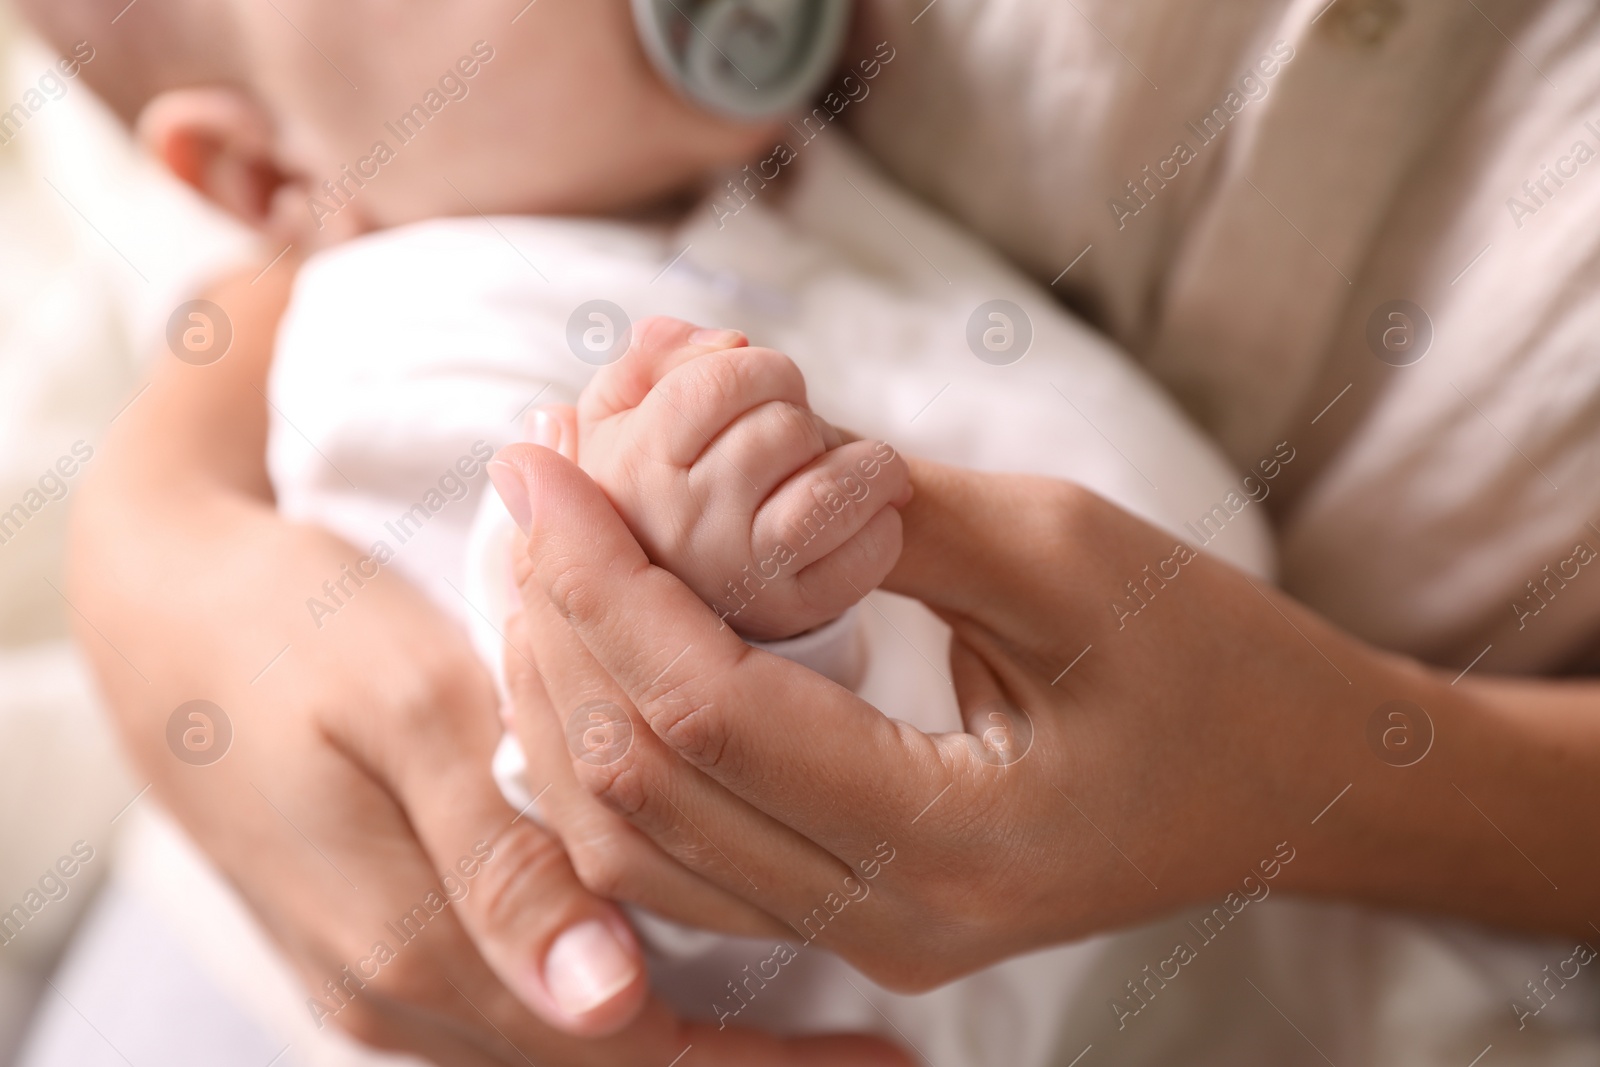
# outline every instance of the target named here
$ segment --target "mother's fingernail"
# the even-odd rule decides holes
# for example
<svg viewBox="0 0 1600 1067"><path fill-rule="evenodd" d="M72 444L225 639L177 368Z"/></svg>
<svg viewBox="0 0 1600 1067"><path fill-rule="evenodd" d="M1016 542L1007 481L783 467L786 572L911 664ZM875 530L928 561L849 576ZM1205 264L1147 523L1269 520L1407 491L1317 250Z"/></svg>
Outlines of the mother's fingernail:
<svg viewBox="0 0 1600 1067"><path fill-rule="evenodd" d="M513 519L525 534L531 534L532 516L532 504L522 477L515 467L503 461L493 459L485 466L491 481Z"/></svg>
<svg viewBox="0 0 1600 1067"><path fill-rule="evenodd" d="M692 332L688 339L690 343L699 346L737 347L746 343L743 331L722 329L700 329Z"/></svg>
<svg viewBox="0 0 1600 1067"><path fill-rule="evenodd" d="M558 1007L569 1016L583 1016L609 1001L632 983L639 973L639 963L624 947L603 921L589 920L574 926L558 937L546 957L545 982Z"/></svg>

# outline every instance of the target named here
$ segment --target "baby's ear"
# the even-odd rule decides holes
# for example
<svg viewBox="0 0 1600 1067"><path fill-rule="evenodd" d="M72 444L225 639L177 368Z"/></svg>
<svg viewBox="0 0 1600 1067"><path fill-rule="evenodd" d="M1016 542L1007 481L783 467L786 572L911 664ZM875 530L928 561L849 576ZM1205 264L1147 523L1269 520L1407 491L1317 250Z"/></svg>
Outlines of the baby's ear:
<svg viewBox="0 0 1600 1067"><path fill-rule="evenodd" d="M141 143L175 175L218 206L256 229L272 229L275 196L291 180L279 166L273 123L264 108L247 93L231 87L217 86L171 90L160 94L148 103L139 116L136 130Z"/></svg>

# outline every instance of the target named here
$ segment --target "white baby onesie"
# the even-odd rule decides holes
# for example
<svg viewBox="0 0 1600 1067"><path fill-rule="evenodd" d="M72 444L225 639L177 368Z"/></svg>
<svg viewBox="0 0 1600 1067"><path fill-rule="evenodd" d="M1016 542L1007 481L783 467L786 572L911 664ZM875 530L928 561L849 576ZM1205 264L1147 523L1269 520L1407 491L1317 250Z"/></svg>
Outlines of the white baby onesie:
<svg viewBox="0 0 1600 1067"><path fill-rule="evenodd" d="M752 342L787 352L805 373L811 406L831 422L913 454L974 469L1033 473L1077 481L1190 543L1264 578L1272 575L1271 540L1258 498L1269 466L1243 479L1133 364L1061 310L1047 293L882 178L842 140L802 144L784 190L746 174L711 202L671 224L536 218L440 219L362 238L318 254L303 267L280 334L270 390L275 412L268 459L283 514L329 527L367 553L361 575L393 565L467 625L498 677L507 593L509 518L480 473L490 452L519 439L523 415L534 403L572 402L630 321L655 313L746 331ZM779 945L680 929L636 911L659 994L684 1014L788 1032L875 1029L941 1065L1044 1067L1060 1052L1062 1008L1108 938L1013 959L922 996L891 995L797 935L778 969ZM824 663L842 641L861 642L866 668L857 693L884 712L932 732L962 729L947 670L948 629L919 603L877 591L836 628L822 650L789 649L804 662ZM358 580L334 574L307 604L321 627L361 590ZM503 747L498 769L510 771L516 753Z"/></svg>

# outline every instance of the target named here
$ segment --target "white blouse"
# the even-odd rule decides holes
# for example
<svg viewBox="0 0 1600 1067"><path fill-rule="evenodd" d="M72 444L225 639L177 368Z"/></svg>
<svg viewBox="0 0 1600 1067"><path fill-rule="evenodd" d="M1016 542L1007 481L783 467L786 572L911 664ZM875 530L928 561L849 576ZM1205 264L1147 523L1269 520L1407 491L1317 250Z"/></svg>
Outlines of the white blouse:
<svg viewBox="0 0 1600 1067"><path fill-rule="evenodd" d="M1243 467L1288 439L1303 457L1275 502L1285 588L1366 640L1454 669L1545 673L1582 666L1600 623L1600 520L1600 362L1593 355L1600 274L1600 15L1584 0L1236 0L1206 4L1164 0L881 0L861 34L899 45L900 58L846 119L894 175L989 238L1132 352Z"/></svg>

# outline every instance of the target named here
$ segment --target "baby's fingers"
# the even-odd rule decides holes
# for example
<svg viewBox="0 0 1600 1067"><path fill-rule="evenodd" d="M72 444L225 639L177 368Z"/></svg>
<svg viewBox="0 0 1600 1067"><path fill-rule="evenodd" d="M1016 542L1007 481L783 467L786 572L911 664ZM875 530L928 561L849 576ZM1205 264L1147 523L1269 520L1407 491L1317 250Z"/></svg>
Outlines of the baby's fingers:
<svg viewBox="0 0 1600 1067"><path fill-rule="evenodd" d="M904 505L911 497L909 467L893 448L883 441L856 441L827 452L782 484L754 514L752 549L759 561L777 554L784 574L793 574L828 556L863 531L880 512Z"/></svg>
<svg viewBox="0 0 1600 1067"><path fill-rule="evenodd" d="M715 439L745 414L772 403L783 403L808 411L804 376L790 358L770 349L740 347L709 353L665 375L640 403L628 431L656 460L675 468L687 468L715 446Z"/></svg>
<svg viewBox="0 0 1600 1067"><path fill-rule="evenodd" d="M899 510L887 507L874 514L865 527L835 551L800 571L794 578L794 595L805 614L804 619L814 626L834 618L881 584L897 562L903 546L903 528Z"/></svg>
<svg viewBox="0 0 1600 1067"><path fill-rule="evenodd" d="M706 330L684 320L662 316L652 316L633 324L628 350L620 360L601 369L580 397L579 408L584 419L597 422L636 407L663 378L685 363L711 352L744 346L748 343L742 332L734 330Z"/></svg>
<svg viewBox="0 0 1600 1067"><path fill-rule="evenodd" d="M781 401L764 404L738 418L711 443L690 470L689 486L709 512L726 517L740 528L747 528L764 501L787 481L843 442L838 432L807 408Z"/></svg>

